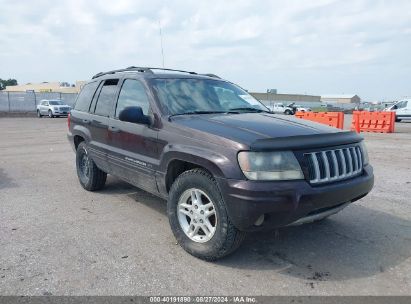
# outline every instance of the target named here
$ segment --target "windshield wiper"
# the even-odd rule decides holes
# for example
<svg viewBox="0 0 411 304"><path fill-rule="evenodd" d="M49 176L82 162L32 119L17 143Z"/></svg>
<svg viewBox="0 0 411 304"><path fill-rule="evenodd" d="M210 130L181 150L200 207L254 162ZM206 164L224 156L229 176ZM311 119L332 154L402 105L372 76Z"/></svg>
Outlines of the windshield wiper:
<svg viewBox="0 0 411 304"><path fill-rule="evenodd" d="M191 112L186 112L173 114L168 117L170 119L172 117L186 115L204 114L216 114L229 113L229 111L189 111Z"/></svg>
<svg viewBox="0 0 411 304"><path fill-rule="evenodd" d="M237 108L233 108L228 111L240 111L249 112L253 112L262 113L260 112L270 113L269 111L261 109L259 109L251 107L241 107Z"/></svg>

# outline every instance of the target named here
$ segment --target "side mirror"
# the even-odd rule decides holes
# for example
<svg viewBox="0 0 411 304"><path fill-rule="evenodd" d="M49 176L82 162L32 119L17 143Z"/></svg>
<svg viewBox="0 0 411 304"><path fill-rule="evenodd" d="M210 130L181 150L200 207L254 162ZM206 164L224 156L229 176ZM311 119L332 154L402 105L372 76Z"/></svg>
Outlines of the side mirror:
<svg viewBox="0 0 411 304"><path fill-rule="evenodd" d="M399 106L395 105L391 108L395 110L399 108L397 107Z"/></svg>
<svg viewBox="0 0 411 304"><path fill-rule="evenodd" d="M122 121L139 124L143 124L150 125L150 120L148 116L144 115L142 108L138 106L130 106L132 107L127 107L122 110L119 115L119 120Z"/></svg>

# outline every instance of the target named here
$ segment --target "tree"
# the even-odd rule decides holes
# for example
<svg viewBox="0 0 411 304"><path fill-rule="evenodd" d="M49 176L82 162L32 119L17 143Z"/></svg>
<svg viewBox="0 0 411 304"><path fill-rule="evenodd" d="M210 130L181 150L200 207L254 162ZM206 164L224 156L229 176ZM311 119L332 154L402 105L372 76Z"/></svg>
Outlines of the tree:
<svg viewBox="0 0 411 304"><path fill-rule="evenodd" d="M4 80L0 78L0 90L3 90L7 87L5 86L13 86L18 85L18 83L16 79L12 79Z"/></svg>

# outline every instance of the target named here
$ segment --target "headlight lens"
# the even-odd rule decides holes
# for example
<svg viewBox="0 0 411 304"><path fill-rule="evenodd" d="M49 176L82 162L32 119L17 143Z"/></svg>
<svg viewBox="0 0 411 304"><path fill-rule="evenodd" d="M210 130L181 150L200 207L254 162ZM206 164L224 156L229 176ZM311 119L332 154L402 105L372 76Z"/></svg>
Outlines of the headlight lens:
<svg viewBox="0 0 411 304"><path fill-rule="evenodd" d="M293 153L289 150L284 152L240 152L238 155L238 161L241 169L246 177L251 180L289 180L304 179L304 177L299 164Z"/></svg>
<svg viewBox="0 0 411 304"><path fill-rule="evenodd" d="M59 110L59 108L57 107L52 108L55 110Z"/></svg>
<svg viewBox="0 0 411 304"><path fill-rule="evenodd" d="M367 149L363 140L362 142L361 140L360 144L361 152L362 150L363 162L364 166L369 164L369 159Z"/></svg>

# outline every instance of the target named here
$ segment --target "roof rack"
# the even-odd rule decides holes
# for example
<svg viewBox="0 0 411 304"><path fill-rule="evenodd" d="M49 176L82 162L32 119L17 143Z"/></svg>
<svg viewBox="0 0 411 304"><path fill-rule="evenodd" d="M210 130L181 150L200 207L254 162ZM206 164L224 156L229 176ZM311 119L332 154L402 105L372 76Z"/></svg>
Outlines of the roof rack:
<svg viewBox="0 0 411 304"><path fill-rule="evenodd" d="M180 70L164 68L148 67L139 67L131 66L124 69L119 69L106 72L100 72L94 75L92 78L93 79L109 74L114 74L118 72L123 72L132 71L145 73L149 73L153 74L153 70L159 70L170 71L186 73L196 75L198 74L196 72ZM207 74L210 75L212 74Z"/></svg>
<svg viewBox="0 0 411 304"><path fill-rule="evenodd" d="M221 79L222 78L217 75L209 73L205 73L207 74L201 74L201 75L210 77L215 78Z"/></svg>

